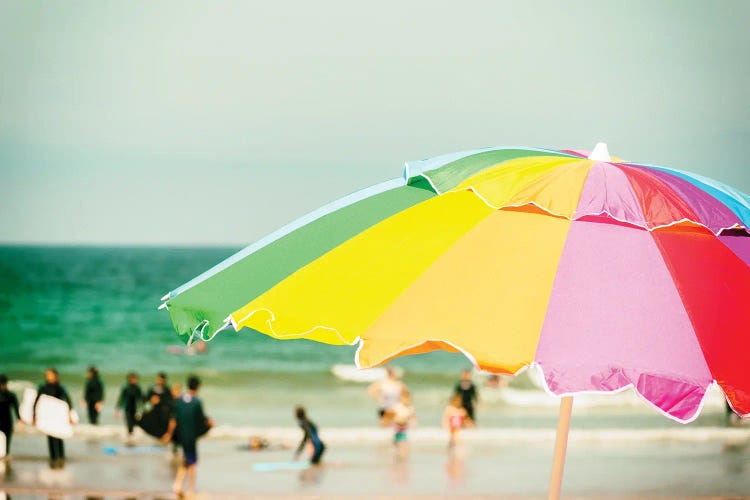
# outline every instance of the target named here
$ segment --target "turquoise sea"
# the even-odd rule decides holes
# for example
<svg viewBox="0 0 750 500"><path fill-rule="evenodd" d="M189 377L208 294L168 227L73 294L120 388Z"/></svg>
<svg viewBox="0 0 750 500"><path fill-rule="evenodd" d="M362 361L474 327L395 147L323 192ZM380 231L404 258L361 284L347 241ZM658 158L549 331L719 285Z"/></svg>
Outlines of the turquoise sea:
<svg viewBox="0 0 750 500"><path fill-rule="evenodd" d="M15 380L39 382L46 366L56 367L73 396L78 400L86 367L92 364L98 366L108 387L106 404L111 407L126 373L132 369L140 374L144 386L150 383L156 371L165 370L173 381L182 381L188 373L196 373L204 379L203 397L211 414L232 425L294 425L290 415L294 404L306 404L314 417L326 425L343 426L373 425L376 406L365 394L366 385L339 380L329 372L334 364L352 363L355 347L335 347L304 340L278 341L253 331L223 332L210 343L206 355L184 356L167 353L168 346L179 344L166 311L156 310L163 295L235 252L237 248L137 248L0 246L0 370ZM433 353L396 360L394 364L404 369L404 379L413 392L422 425L439 425L440 414L460 370L471 365L459 354ZM544 397L523 375L512 383L518 404L487 397L480 411L480 422L487 425L534 427L554 427L556 416L554 404L538 404ZM611 405L592 407L574 419L574 425L589 427L660 427L676 425L645 405L622 404L614 397ZM697 425L720 425L722 416L718 409L706 408ZM113 418L108 408L104 420Z"/></svg>

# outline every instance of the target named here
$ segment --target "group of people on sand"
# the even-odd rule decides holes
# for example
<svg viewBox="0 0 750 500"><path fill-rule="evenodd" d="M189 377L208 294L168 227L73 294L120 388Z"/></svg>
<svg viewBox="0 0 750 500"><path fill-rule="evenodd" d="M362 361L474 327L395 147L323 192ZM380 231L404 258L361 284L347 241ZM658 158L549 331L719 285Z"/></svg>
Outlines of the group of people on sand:
<svg viewBox="0 0 750 500"><path fill-rule="evenodd" d="M186 383L187 389L184 393L181 384L168 384L166 373L158 373L153 384L144 392L140 385L139 376L134 372L129 372L120 390L114 412L116 420L122 416L126 429L128 445L134 445L133 436L136 425L141 427L164 444L171 443L175 454L181 449L182 456L177 469L173 487L174 492L180 496L186 491L193 492L195 488L198 453L197 440L214 425L213 420L207 417L198 394L201 383L199 377L189 376ZM6 435L6 453L9 454L14 428L14 416L19 427L24 425L19 409L19 401L16 395L8 389L8 377L0 373L0 431ZM99 425L104 406L105 386L95 366L88 368L81 401L91 425ZM309 418L304 407L299 406L293 411L296 421L304 435L294 455L298 459L307 446L311 447L310 462L314 465L320 464L325 448L317 427ZM61 383L57 370L49 367L44 374L44 382L38 388L34 409L36 413L38 397L45 395L64 401L68 405L71 425L77 418L69 393ZM50 467L56 469L63 468L65 463L64 439L47 435ZM151 420L167 422L162 435L155 435ZM36 414L30 425L36 425Z"/></svg>
<svg viewBox="0 0 750 500"><path fill-rule="evenodd" d="M416 424L416 411L412 403L411 393L404 382L400 380L398 373L394 368L389 366L386 370L386 377L368 386L368 395L379 402L378 414L380 425L384 427L393 427L393 442L397 450L398 456L404 458L408 453L409 449L407 437L407 430ZM475 426L475 408L480 398L476 386L472 380L470 370L464 370L455 388L443 413L442 422L442 427L449 432L449 448L453 448L459 443L462 429Z"/></svg>
<svg viewBox="0 0 750 500"><path fill-rule="evenodd" d="M0 373L0 430L5 436L5 449L6 455L10 455L12 438L14 431L14 415L19 428L24 426L24 422L21 418L19 401L15 393L11 392L8 387L8 379L6 375ZM71 401L66 390L59 382L59 377L56 369L50 368L45 371L44 382L38 387L36 399L34 403L31 425L36 425L37 416L36 411L37 403L40 397L45 395L65 402L72 409ZM63 440L52 436L47 437L50 462L50 467L55 469L64 467L65 457L64 444ZM69 415L70 423L74 423L74 416L72 411Z"/></svg>
<svg viewBox="0 0 750 500"><path fill-rule="evenodd" d="M140 407L148 401L151 412L162 412L166 426L160 442L173 444L175 450L182 448L182 458L177 469L173 490L181 495L186 478L189 492L195 488L196 465L198 461L197 439L215 424L205 415L201 401L197 396L201 383L199 378L191 375L187 379L187 390L183 392L179 384L168 385L166 373L158 373L154 384L144 394L140 387L137 374L131 372L127 375L126 384L122 387L116 404L115 413L117 419L122 409L128 437L128 443L132 444L132 436L135 426L140 424ZM9 390L7 376L0 374L0 430L6 436L6 453L10 454L10 446L14 428L14 415L19 427L25 425L20 417L18 397ZM89 367L81 404L86 408L90 425L98 425L104 399L104 385L95 367ZM68 405L70 424L75 423L76 417L70 396L61 382L57 370L49 367L44 374L44 382L38 387L31 425L36 425L36 409L39 398L44 395L63 401ZM65 463L64 440L48 435L47 439L51 469L63 468Z"/></svg>
<svg viewBox="0 0 750 500"><path fill-rule="evenodd" d="M138 374L131 372L126 375L126 382L120 389L114 412L116 419L123 418L127 434L126 443L132 446L135 427L139 426L165 444L172 443L174 454L181 448L183 452L172 489L181 496L186 479L188 492L194 491L198 459L197 440L215 424L205 415L201 401L197 396L201 382L196 376L188 376L186 392L180 384L168 384L166 372L157 373L153 384L145 392L141 387ZM393 441L399 457L404 458L409 454L408 432L416 423L416 411L412 403L411 393L394 368L386 367L387 376L369 387L368 394L379 402L378 415L380 426L393 428ZM449 447L453 448L460 442L461 430L474 425L478 391L471 379L471 370L464 370L443 413L442 425L449 433ZM89 423L98 426L104 406L105 385L95 366L88 368L81 403L86 410ZM310 420L304 407L299 406L294 409L294 416L304 436L295 452L295 458L299 458L305 448L309 446L310 464L319 464L326 449L315 424ZM8 390L8 378L0 373L0 430L5 434L8 454L13 433L13 415L23 425L19 413L19 404L16 395ZM38 387L37 396L45 395L64 401L72 410L73 404L55 368L48 368L44 374L44 382ZM47 436L51 468L63 468L65 461L64 442L59 437ZM154 432L147 420L151 417L167 424L163 431ZM71 410L70 416L72 424L76 415Z"/></svg>

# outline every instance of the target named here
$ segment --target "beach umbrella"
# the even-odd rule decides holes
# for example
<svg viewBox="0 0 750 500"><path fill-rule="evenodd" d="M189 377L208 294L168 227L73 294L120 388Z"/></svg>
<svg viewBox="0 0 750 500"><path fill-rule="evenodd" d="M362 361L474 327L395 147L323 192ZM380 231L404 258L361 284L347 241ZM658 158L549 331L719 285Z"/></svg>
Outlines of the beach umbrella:
<svg viewBox="0 0 750 500"><path fill-rule="evenodd" d="M331 344L358 344L355 362L361 368L379 366L398 356L441 350L463 353L477 367L494 373L515 374L534 363L542 370L548 391L562 398L550 496L559 495L572 398L577 393L618 391L631 386L648 403L675 421L686 423L696 419L709 385L719 383L735 413L750 415L750 354L746 313L750 295L750 197L704 176L658 166L628 162L610 157L605 144L598 144L593 152L512 147L486 148L407 163L402 177L359 191L325 206L272 233L165 296L163 302L179 335L186 341L209 340L220 330L249 328L279 339L308 339Z"/></svg>

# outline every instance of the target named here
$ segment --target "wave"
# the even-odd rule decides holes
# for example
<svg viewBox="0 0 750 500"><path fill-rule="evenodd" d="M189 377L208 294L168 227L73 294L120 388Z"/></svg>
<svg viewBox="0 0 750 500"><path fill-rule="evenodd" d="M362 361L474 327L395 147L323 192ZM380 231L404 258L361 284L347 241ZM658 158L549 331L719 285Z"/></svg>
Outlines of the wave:
<svg viewBox="0 0 750 500"><path fill-rule="evenodd" d="M734 428L685 426L675 428L653 429L572 429L569 440L578 442L615 444L616 443L654 443L675 442L692 443L709 442L732 446L750 446L750 427L744 426ZM506 444L524 443L528 444L554 442L556 429L550 428L539 429L531 428L481 428L464 430L464 440L468 442ZM295 427L261 427L220 425L211 430L205 439L214 440L232 440L245 441L254 436L260 436L275 444L298 443L301 430ZM392 430L387 428L353 427L354 428L332 427L321 430L321 438L328 443L352 444L392 442ZM123 439L125 434L122 425L111 425L95 426L81 424L75 427L74 439ZM409 439L415 442L434 443L447 441L448 433L439 427L417 427L409 431ZM141 433L136 435L139 442L153 444L158 442ZM17 430L19 434L33 435L40 432L27 428Z"/></svg>

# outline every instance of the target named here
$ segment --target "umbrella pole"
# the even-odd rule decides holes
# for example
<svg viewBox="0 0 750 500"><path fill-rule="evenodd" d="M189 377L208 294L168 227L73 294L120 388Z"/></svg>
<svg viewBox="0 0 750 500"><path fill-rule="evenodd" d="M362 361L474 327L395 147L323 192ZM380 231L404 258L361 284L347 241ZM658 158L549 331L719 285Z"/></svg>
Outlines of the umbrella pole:
<svg viewBox="0 0 750 500"><path fill-rule="evenodd" d="M549 489L549 500L558 500L560 499L566 451L572 410L573 400L572 395L561 398L558 424L552 470Z"/></svg>

